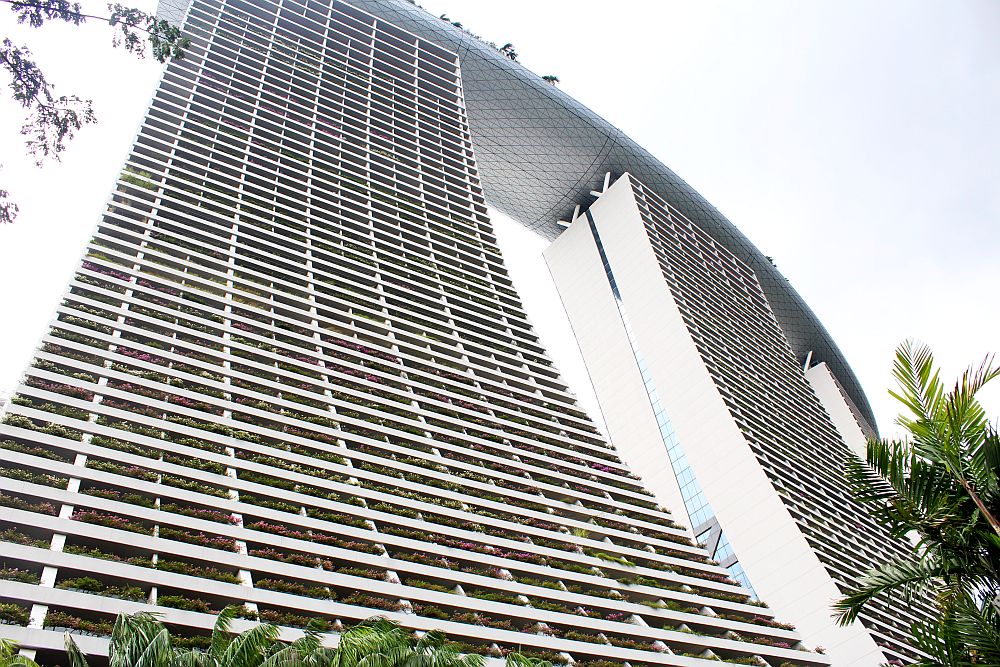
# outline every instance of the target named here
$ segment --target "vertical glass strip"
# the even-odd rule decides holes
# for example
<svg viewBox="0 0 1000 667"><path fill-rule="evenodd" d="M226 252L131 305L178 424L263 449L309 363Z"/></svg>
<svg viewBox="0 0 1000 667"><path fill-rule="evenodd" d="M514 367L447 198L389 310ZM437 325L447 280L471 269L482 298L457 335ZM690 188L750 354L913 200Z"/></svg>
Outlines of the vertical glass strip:
<svg viewBox="0 0 1000 667"><path fill-rule="evenodd" d="M639 348L607 255L592 215L588 210L586 215L631 349L641 376L657 425L681 493L690 522L700 542L717 529L718 540L712 554L715 560L722 562L735 555L728 540L722 532L717 519L681 447L675 431L658 395L651 373ZM756 596L745 572L737 560L726 567L732 576Z"/></svg>

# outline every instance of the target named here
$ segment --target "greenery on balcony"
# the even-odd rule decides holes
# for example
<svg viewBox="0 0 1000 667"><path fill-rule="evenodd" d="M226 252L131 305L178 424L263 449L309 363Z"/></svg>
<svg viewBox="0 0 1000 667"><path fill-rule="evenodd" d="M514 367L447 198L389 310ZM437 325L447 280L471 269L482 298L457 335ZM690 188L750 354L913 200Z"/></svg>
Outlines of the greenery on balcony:
<svg viewBox="0 0 1000 667"><path fill-rule="evenodd" d="M74 456L68 451L64 451L32 444L27 444L9 439L0 441L0 449L8 450L46 459L64 462L71 462Z"/></svg>
<svg viewBox="0 0 1000 667"><path fill-rule="evenodd" d="M621 648L625 648L644 651L656 651L656 648L651 640L644 640L627 637L621 637L613 635L606 635L607 641L612 645Z"/></svg>
<svg viewBox="0 0 1000 667"><path fill-rule="evenodd" d="M94 497L98 497L148 508L155 508L155 498L145 494L105 488L94 488L89 486L79 490L82 494Z"/></svg>
<svg viewBox="0 0 1000 667"><path fill-rule="evenodd" d="M63 630L75 633L96 636L110 636L113 625L111 621L99 620L87 620L56 609L49 608L42 625L48 629Z"/></svg>
<svg viewBox="0 0 1000 667"><path fill-rule="evenodd" d="M481 588L470 586L464 586L463 590L468 597L514 605L522 606L526 604L518 595L499 590Z"/></svg>
<svg viewBox="0 0 1000 667"><path fill-rule="evenodd" d="M128 382L121 381L116 379L110 379L107 386L111 389L119 390L131 394L139 395L156 400L165 400L169 394L163 391Z"/></svg>
<svg viewBox="0 0 1000 667"><path fill-rule="evenodd" d="M573 641L578 641L592 643L604 644L608 642L600 634L582 630L567 630L561 633L562 638Z"/></svg>
<svg viewBox="0 0 1000 667"><path fill-rule="evenodd" d="M240 583L239 577L232 572L224 571L212 566L196 565L186 562L170 560L160 558L155 565L155 569L195 577L215 580L227 583Z"/></svg>
<svg viewBox="0 0 1000 667"><path fill-rule="evenodd" d="M553 579L545 579L538 577L523 575L518 575L515 580L523 584L547 588L555 590L563 590L562 584L559 580Z"/></svg>
<svg viewBox="0 0 1000 667"><path fill-rule="evenodd" d="M209 484L199 481L173 475L163 474L160 481L165 485L183 489L194 492L221 498L228 498L229 494L228 489Z"/></svg>
<svg viewBox="0 0 1000 667"><path fill-rule="evenodd" d="M161 436L164 440L195 449L206 451L218 454L226 454L226 448L222 445L204 440L205 439L191 437L173 432L173 431L162 432ZM206 469L221 474L220 469L224 470L218 463L206 463ZM181 457L179 461L186 461L196 460L188 457Z"/></svg>
<svg viewBox="0 0 1000 667"><path fill-rule="evenodd" d="M140 588L136 586L121 586L109 585L95 577L86 576L66 579L56 584L56 588L93 594L133 601L144 601L147 597L146 593Z"/></svg>
<svg viewBox="0 0 1000 667"><path fill-rule="evenodd" d="M478 523L447 516L431 513L429 512L423 515L423 519L428 522L447 526L454 528L475 532L484 532L484 526Z"/></svg>
<svg viewBox="0 0 1000 667"><path fill-rule="evenodd" d="M86 461L86 467L91 469L149 482L156 482L159 478L159 474L150 469L128 464L107 460L99 459L91 457Z"/></svg>
<svg viewBox="0 0 1000 667"><path fill-rule="evenodd" d="M217 535L209 535L199 532L185 530L167 526L160 526L158 536L163 539L167 539L187 543L212 549L216 549L233 552L237 552L237 546L234 539Z"/></svg>
<svg viewBox="0 0 1000 667"><path fill-rule="evenodd" d="M59 437L78 441L82 439L83 435L82 431L67 427L58 424L46 422L37 423L32 419L20 415L8 413L3 419L3 423L12 426L24 429L31 430Z"/></svg>
<svg viewBox="0 0 1000 667"><path fill-rule="evenodd" d="M605 561L618 564L627 567L635 567L637 565L623 556L610 554L586 546L583 550L586 555Z"/></svg>
<svg viewBox="0 0 1000 667"><path fill-rule="evenodd" d="M346 476L337 472L315 466L289 461L282 458L254 452L240 451L236 453L238 458L274 468L334 481L346 481Z"/></svg>
<svg viewBox="0 0 1000 667"><path fill-rule="evenodd" d="M268 559L306 567L315 568L320 561L318 557L314 555L295 552L280 551L272 548L264 548L262 549L249 549L249 555L255 557Z"/></svg>
<svg viewBox="0 0 1000 667"><path fill-rule="evenodd" d="M169 607L187 611L202 613L211 613L214 611L211 604L207 601L199 598L193 598L181 595L158 595L156 604L160 606Z"/></svg>
<svg viewBox="0 0 1000 667"><path fill-rule="evenodd" d="M103 358L99 355L81 351L51 343L46 343L41 347L42 351L48 353L72 359L85 363L95 365L99 365L103 363ZM56 372L60 372L58 368L47 365L52 363L45 360L36 360L34 366ZM73 376L89 381L96 381L96 377L84 372L77 371Z"/></svg>
<svg viewBox="0 0 1000 667"><path fill-rule="evenodd" d="M255 588L319 599L336 599L336 593L327 587L280 579L268 578L254 581Z"/></svg>
<svg viewBox="0 0 1000 667"><path fill-rule="evenodd" d="M789 630L794 630L795 626L791 624L778 621L772 618L755 615L748 617L735 613L721 612L717 611L717 616L724 619L764 626L773 628Z"/></svg>
<svg viewBox="0 0 1000 667"><path fill-rule="evenodd" d="M120 515L89 509L77 509L71 517L74 520L124 531L146 534L151 534L151 529L139 521L127 518Z"/></svg>
<svg viewBox="0 0 1000 667"><path fill-rule="evenodd" d="M63 551L66 553L117 562L121 562L142 567L153 567L152 558L143 556L124 557L108 552L103 551L95 547L87 547L70 543L65 545Z"/></svg>
<svg viewBox="0 0 1000 667"><path fill-rule="evenodd" d="M50 381L42 378L34 377L27 377L25 384L41 390L57 393L73 398L85 401L92 401L94 397L94 393L90 390L72 385Z"/></svg>
<svg viewBox="0 0 1000 667"><path fill-rule="evenodd" d="M225 436L252 442L260 442L260 437L256 435L221 423L208 421L175 415L169 415L165 418L171 422L178 425L185 426Z"/></svg>
<svg viewBox="0 0 1000 667"><path fill-rule="evenodd" d="M352 566L337 566L327 561L323 563L324 569L330 570L340 574L378 580L385 580L386 574L385 570Z"/></svg>
<svg viewBox="0 0 1000 667"><path fill-rule="evenodd" d="M224 475L226 471L226 466L220 463L202 458L173 453L164 451L163 458L165 462L199 470L219 475Z"/></svg>
<svg viewBox="0 0 1000 667"><path fill-rule="evenodd" d="M334 535L317 531L302 531L290 528L286 526L262 521L258 521L245 525L248 529L266 532L288 538L314 542L340 548L372 554L381 554L382 550L376 544L352 540L346 540Z"/></svg>
<svg viewBox="0 0 1000 667"><path fill-rule="evenodd" d="M260 609L258 615L259 619L263 622L271 623L280 626L284 626L298 628L305 628L309 623L312 618L288 611L272 609Z"/></svg>
<svg viewBox="0 0 1000 667"><path fill-rule="evenodd" d="M17 604L0 602L0 624L6 624L24 626L28 625L29 617L29 611L23 607Z"/></svg>
<svg viewBox="0 0 1000 667"><path fill-rule="evenodd" d="M0 506L31 512L53 516L57 514L58 510L55 504L47 502L30 500L21 496L13 495L8 492L0 492Z"/></svg>
<svg viewBox="0 0 1000 667"><path fill-rule="evenodd" d="M12 567L4 567L0 569L0 580L13 581L21 583L34 584L38 584L40 580L40 576L36 573L31 571Z"/></svg>
<svg viewBox="0 0 1000 667"><path fill-rule="evenodd" d="M420 515L416 510L398 505L380 501L368 503L368 509L389 513L413 519L417 519Z"/></svg>
<svg viewBox="0 0 1000 667"><path fill-rule="evenodd" d="M347 604L364 607L380 609L388 611L397 611L401 610L401 603L397 600L367 593L361 591L357 591L346 596L340 600L342 603Z"/></svg>
<svg viewBox="0 0 1000 667"><path fill-rule="evenodd" d="M569 605L561 602L549 600L532 598L530 601L530 605L534 608L550 612L567 613L573 613L574 609Z"/></svg>
<svg viewBox="0 0 1000 667"><path fill-rule="evenodd" d="M275 498L260 496L246 492L241 491L239 495L240 502L251 504L257 506L295 514L299 514L301 506L296 504ZM246 479L246 477L241 476L241 479Z"/></svg>
<svg viewBox="0 0 1000 667"><path fill-rule="evenodd" d="M540 564L546 564L551 567L564 570L590 575L594 575L595 573L593 567L584 565L577 563L550 558Z"/></svg>
<svg viewBox="0 0 1000 667"><path fill-rule="evenodd" d="M68 478L63 476L40 472L28 469L0 466L0 476L19 481L40 485L61 488L65 488L68 482Z"/></svg>
<svg viewBox="0 0 1000 667"><path fill-rule="evenodd" d="M165 503L160 506L160 510L209 521L230 524L236 524L238 519L231 513L186 504L170 503Z"/></svg>
<svg viewBox="0 0 1000 667"><path fill-rule="evenodd" d="M403 582L405 585L444 593L455 593L454 587L434 582L412 577L406 577Z"/></svg>
<svg viewBox="0 0 1000 667"><path fill-rule="evenodd" d="M337 512L327 510L312 508L307 508L307 516L317 519L363 529L371 529L366 520L353 516Z"/></svg>

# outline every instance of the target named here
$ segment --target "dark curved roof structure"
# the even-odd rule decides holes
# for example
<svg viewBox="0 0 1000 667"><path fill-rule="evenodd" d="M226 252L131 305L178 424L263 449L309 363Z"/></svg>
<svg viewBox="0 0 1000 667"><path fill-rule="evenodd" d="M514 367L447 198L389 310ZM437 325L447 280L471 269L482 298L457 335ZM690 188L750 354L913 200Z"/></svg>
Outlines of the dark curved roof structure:
<svg viewBox="0 0 1000 667"><path fill-rule="evenodd" d="M352 4L459 54L469 123L485 195L492 205L547 238L554 239L560 230L555 221L569 219L576 204L586 201L591 190L598 189L607 171L616 176L628 171L749 265L756 273L776 317L795 353L803 360L811 351L813 360L826 362L872 433L877 432L872 410L857 378L834 341L807 304L775 267L737 228L680 177L617 128L562 91L475 37L405 0L353 0Z"/></svg>

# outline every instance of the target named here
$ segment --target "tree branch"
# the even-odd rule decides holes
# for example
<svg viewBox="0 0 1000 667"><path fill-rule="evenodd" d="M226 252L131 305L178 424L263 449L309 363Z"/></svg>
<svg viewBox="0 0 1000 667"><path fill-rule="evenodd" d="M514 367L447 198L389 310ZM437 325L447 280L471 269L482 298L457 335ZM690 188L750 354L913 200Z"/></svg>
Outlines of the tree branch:
<svg viewBox="0 0 1000 667"><path fill-rule="evenodd" d="M162 63L171 58L179 59L183 57L184 50L190 46L190 40L182 35L178 28L155 16L117 3L107 5L111 16L101 16L82 13L79 3L70 4L67 0L0 0L9 5L18 16L18 23L28 22L32 27L41 27L46 20L60 20L79 25L90 19L101 21L116 29L113 46L124 46L127 51L138 57L144 57L148 40L154 59ZM142 40L134 31L140 31L148 36L147 40Z"/></svg>

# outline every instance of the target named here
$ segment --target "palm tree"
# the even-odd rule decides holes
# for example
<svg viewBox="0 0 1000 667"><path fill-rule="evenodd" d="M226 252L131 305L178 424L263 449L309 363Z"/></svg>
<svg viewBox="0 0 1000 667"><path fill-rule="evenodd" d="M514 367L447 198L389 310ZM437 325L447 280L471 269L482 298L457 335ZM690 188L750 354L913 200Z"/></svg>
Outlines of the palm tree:
<svg viewBox="0 0 1000 667"><path fill-rule="evenodd" d="M506 655L506 667L553 667L552 662L539 658L534 658L526 656L519 652L516 652Z"/></svg>
<svg viewBox="0 0 1000 667"><path fill-rule="evenodd" d="M234 636L230 627L241 607L231 606L222 610L216 619L208 649L178 649L172 645L170 633L155 614L144 612L118 616L114 625L109 646L109 667L261 667L269 659L275 659L267 667L282 667L285 663L277 658L282 648L277 641L279 629L271 624L260 624ZM89 667L85 654L81 651L71 635L66 633L65 642L70 667ZM293 645L298 650L307 645L303 643L289 645L281 660L289 660L297 656L290 651Z"/></svg>
<svg viewBox="0 0 1000 667"><path fill-rule="evenodd" d="M170 667L173 663L174 650L172 646L169 632L153 613L140 612L132 615L119 614L113 627L109 649L109 667ZM64 639L70 667L89 667L86 656L80 649L71 635L66 633Z"/></svg>
<svg viewBox="0 0 1000 667"><path fill-rule="evenodd" d="M153 614L143 612L130 615L119 615L114 626L109 647L109 667L483 667L486 659L476 654L463 655L439 630L429 631L418 638L397 623L381 617L371 618L342 633L337 648L322 646L322 639L328 628L325 620L313 619L305 629L302 637L288 644L279 643L279 628L272 624L260 624L236 635L230 628L242 607L234 606L221 610L214 625L208 649L182 649L172 646L169 629ZM65 639L70 667L89 667L86 657L68 632ZM4 655L14 655L16 647L9 642L0 646L0 667L14 666L38 667L16 656L9 663L1 662ZM548 667L526 663L517 667Z"/></svg>
<svg viewBox="0 0 1000 667"><path fill-rule="evenodd" d="M18 644L12 640L0 638L0 667L40 667L34 660L18 654Z"/></svg>
<svg viewBox="0 0 1000 667"><path fill-rule="evenodd" d="M343 633L328 667L482 667L485 663L485 657L474 654L461 654L454 645L448 643L445 634L438 630L431 630L418 638L395 622L382 617L377 617L367 620Z"/></svg>
<svg viewBox="0 0 1000 667"><path fill-rule="evenodd" d="M511 60L517 62L518 58L518 55L513 44L508 42L506 43L497 50L501 51L499 52Z"/></svg>
<svg viewBox="0 0 1000 667"><path fill-rule="evenodd" d="M178 667L260 667L280 649L278 642L280 631L277 626L269 623L259 624L241 633L234 635L231 629L232 622L241 610L242 606L228 606L218 614L207 650L195 649L180 652L176 655L174 664Z"/></svg>
<svg viewBox="0 0 1000 667"><path fill-rule="evenodd" d="M287 646L282 646L276 651L263 663L263 667L328 667L332 662L335 649L322 645L323 635L328 631L328 623L324 620L315 618L310 620L304 631L304 635Z"/></svg>
<svg viewBox="0 0 1000 667"><path fill-rule="evenodd" d="M900 593L906 602L916 597L936 601L940 616L934 624L917 624L911 629L915 645L934 658L927 665L1000 665L1000 625L997 618L1000 594L1000 437L975 397L982 387L1000 375L990 358L965 373L952 391L946 393L929 348L908 341L898 348L893 372L900 389L891 393L908 411L896 421L909 433L906 441L869 441L867 449L867 466L858 459L848 465L848 477L857 495L896 538L916 534L915 557L890 561L864 575L859 586L834 605L842 624L852 623L875 596Z"/></svg>

